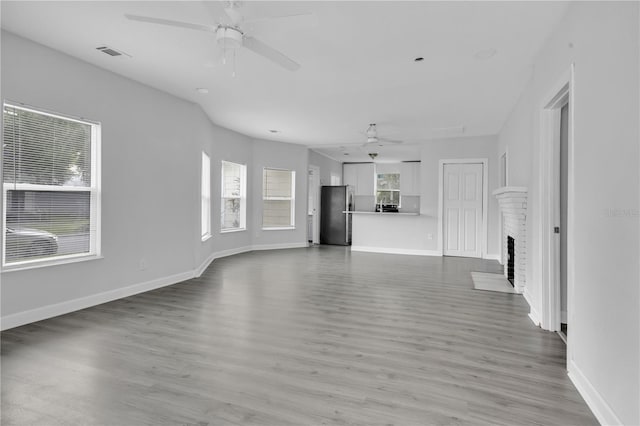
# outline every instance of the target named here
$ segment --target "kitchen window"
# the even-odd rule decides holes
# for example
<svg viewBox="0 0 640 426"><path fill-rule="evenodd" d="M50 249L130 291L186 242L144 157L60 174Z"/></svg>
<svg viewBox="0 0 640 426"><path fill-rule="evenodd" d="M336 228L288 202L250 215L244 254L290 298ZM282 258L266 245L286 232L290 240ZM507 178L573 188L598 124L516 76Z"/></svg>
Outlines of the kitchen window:
<svg viewBox="0 0 640 426"><path fill-rule="evenodd" d="M376 204L400 206L400 173L378 173L376 181Z"/></svg>
<svg viewBox="0 0 640 426"><path fill-rule="evenodd" d="M5 234L2 250L2 264L4 269L17 269L62 263L99 257L100 250L100 124L26 107L3 103L3 155L2 160L3 174L3 227Z"/></svg>
<svg viewBox="0 0 640 426"><path fill-rule="evenodd" d="M295 171L276 169L264 168L263 173L263 229L293 229L295 226Z"/></svg>
<svg viewBox="0 0 640 426"><path fill-rule="evenodd" d="M211 196L210 173L210 158L203 150L202 154L201 171L201 240L205 241L211 237Z"/></svg>
<svg viewBox="0 0 640 426"><path fill-rule="evenodd" d="M221 192L222 196L221 203L221 232L226 232L246 230L246 165L238 164L232 162L222 161L221 176Z"/></svg>

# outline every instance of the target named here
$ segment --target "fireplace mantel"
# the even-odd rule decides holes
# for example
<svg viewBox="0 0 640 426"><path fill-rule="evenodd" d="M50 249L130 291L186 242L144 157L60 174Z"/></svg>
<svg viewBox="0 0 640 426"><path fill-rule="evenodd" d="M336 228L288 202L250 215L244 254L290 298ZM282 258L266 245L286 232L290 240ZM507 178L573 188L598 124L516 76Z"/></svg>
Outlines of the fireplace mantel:
<svg viewBox="0 0 640 426"><path fill-rule="evenodd" d="M497 197L497 196L505 194L507 195L510 193L527 193L528 189L525 187L505 186L507 187L501 187L493 191L493 195Z"/></svg>
<svg viewBox="0 0 640 426"><path fill-rule="evenodd" d="M497 198L502 216L502 263L505 268L505 277L507 274L508 259L507 240L510 235L515 240L514 279L514 290L520 293L524 292L526 281L526 262L527 251L526 247L527 205L527 187L520 187L507 186L496 189L492 194Z"/></svg>

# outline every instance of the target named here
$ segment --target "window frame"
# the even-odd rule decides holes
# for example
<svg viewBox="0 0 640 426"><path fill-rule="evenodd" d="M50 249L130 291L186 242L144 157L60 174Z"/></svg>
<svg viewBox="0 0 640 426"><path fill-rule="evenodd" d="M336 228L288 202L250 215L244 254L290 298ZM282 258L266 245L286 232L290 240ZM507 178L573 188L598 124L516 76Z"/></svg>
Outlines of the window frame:
<svg viewBox="0 0 640 426"><path fill-rule="evenodd" d="M211 227L211 157L203 150L201 154L201 183L200 187L201 199L201 241L204 242L208 240L212 236Z"/></svg>
<svg viewBox="0 0 640 426"><path fill-rule="evenodd" d="M380 173L376 172L375 187L375 205L379 204L378 199L378 192L386 192L391 193L398 192L398 203L397 205L400 209L402 200L401 193L401 186L400 182L402 177L400 172L396 172ZM379 175L398 175L398 189L378 189L378 185ZM389 198L393 200L393 197Z"/></svg>
<svg viewBox="0 0 640 426"><path fill-rule="evenodd" d="M295 220L295 191L296 187L295 182L296 173L295 170L286 169L270 167L263 167L262 192L262 230L268 231L279 230L291 230L296 229ZM265 197L264 190L264 181L266 170L281 171L285 171L290 173L291 177L291 197ZM265 201L290 201L291 217L290 225L286 226L264 226L264 209Z"/></svg>
<svg viewBox="0 0 640 426"><path fill-rule="evenodd" d="M0 270L4 272L17 271L98 259L102 259L101 248L101 122L51 111L46 109L27 105L5 99L2 104L2 112L3 116L6 108L12 108L58 119L79 123L90 127L91 185L87 187L56 185L13 183L5 182L2 175L2 237L0 265ZM89 225L93 224L96 232L89 232L89 252L67 254L28 260L21 260L7 263L6 231L8 227L7 218L7 195L9 190L19 191L64 192L88 192L90 197L89 212ZM1 139L4 147L4 127L5 123L3 118L1 129L2 133Z"/></svg>
<svg viewBox="0 0 640 426"><path fill-rule="evenodd" d="M228 233L246 231L247 227L246 224L247 182L247 168L246 164L223 160L221 162L221 209L220 232L223 233ZM225 163L240 167L240 196L225 196ZM228 199L240 199L240 223L238 227L233 227L225 228L224 225L225 201Z"/></svg>

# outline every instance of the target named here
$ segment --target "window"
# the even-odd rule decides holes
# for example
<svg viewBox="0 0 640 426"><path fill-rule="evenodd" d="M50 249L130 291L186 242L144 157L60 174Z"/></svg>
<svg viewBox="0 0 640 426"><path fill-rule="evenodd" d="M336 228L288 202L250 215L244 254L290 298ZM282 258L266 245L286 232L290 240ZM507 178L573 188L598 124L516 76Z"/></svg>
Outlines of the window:
<svg viewBox="0 0 640 426"><path fill-rule="evenodd" d="M245 165L222 161L221 176L221 232L246 229L246 167Z"/></svg>
<svg viewBox="0 0 640 426"><path fill-rule="evenodd" d="M294 213L295 209L295 171L272 169L265 168L263 172L263 229L272 229L293 228L295 225Z"/></svg>
<svg viewBox="0 0 640 426"><path fill-rule="evenodd" d="M59 263L75 259L99 256L100 250L100 172L100 124L5 103L3 107L3 201L5 208L3 214L4 243L2 249L2 267L12 267Z"/></svg>
<svg viewBox="0 0 640 426"><path fill-rule="evenodd" d="M211 201L210 178L210 157L204 152L202 152L201 183L201 236L203 242L211 236Z"/></svg>
<svg viewBox="0 0 640 426"><path fill-rule="evenodd" d="M400 173L378 173L376 181L376 204L383 204L400 205Z"/></svg>

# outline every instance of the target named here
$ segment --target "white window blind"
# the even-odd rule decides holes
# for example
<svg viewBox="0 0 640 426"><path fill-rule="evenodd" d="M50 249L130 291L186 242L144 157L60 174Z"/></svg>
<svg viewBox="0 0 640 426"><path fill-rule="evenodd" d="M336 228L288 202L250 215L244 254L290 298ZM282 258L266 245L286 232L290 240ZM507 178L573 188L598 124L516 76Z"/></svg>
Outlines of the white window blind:
<svg viewBox="0 0 640 426"><path fill-rule="evenodd" d="M211 196L210 173L210 157L204 152L202 152L201 179L201 237L203 241L207 239L211 236Z"/></svg>
<svg viewBox="0 0 640 426"><path fill-rule="evenodd" d="M5 103L3 107L3 200L4 204L3 221L5 231L2 258L4 267L23 266L45 262L54 263L72 258L99 255L100 222L99 151L100 128L99 124Z"/></svg>
<svg viewBox="0 0 640 426"><path fill-rule="evenodd" d="M295 226L295 171L273 169L265 168L263 172L263 228L291 228Z"/></svg>
<svg viewBox="0 0 640 426"><path fill-rule="evenodd" d="M245 165L222 161L221 174L221 231L241 230L246 229L246 167Z"/></svg>

